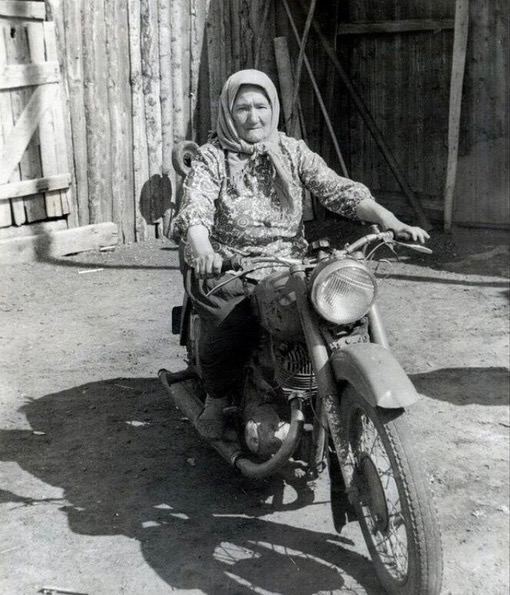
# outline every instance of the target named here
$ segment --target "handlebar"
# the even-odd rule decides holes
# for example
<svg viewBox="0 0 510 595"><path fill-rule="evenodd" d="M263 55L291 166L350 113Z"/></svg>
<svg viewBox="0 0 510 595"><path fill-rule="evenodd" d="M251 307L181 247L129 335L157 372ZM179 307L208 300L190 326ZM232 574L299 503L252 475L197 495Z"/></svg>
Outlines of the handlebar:
<svg viewBox="0 0 510 595"><path fill-rule="evenodd" d="M223 260L222 265L221 272L224 273L231 271L236 271L241 269L243 265L241 258L243 258L238 255L234 255L233 257L227 258Z"/></svg>
<svg viewBox="0 0 510 595"><path fill-rule="evenodd" d="M366 235L345 248L345 254L351 254L359 250L371 242L378 241L399 245L418 252L429 255L432 254L432 250L419 244L413 244L400 241L395 238L395 233L391 230L384 232L378 232ZM370 226L375 230L378 226Z"/></svg>
<svg viewBox="0 0 510 595"><path fill-rule="evenodd" d="M222 273L233 271L235 271L231 276L212 288L209 292L205 294L208 297L233 280L256 270L264 268L268 268L272 264L280 264L288 266L295 264L301 264L302 260L288 258L276 257L256 257L250 258L250 266L245 267L243 261L243 257L239 255L235 255L231 257L223 260L222 267Z"/></svg>
<svg viewBox="0 0 510 595"><path fill-rule="evenodd" d="M302 260L294 259L290 258L276 257L271 256L267 257L244 257L240 255L234 255L234 256L224 259L222 265L222 273L233 271L238 271L243 270L243 272L248 272L257 268L265 268L270 266L273 264L280 264L286 266L290 266L294 264L301 264ZM249 260L250 266L246 268L246 260Z"/></svg>
<svg viewBox="0 0 510 595"><path fill-rule="evenodd" d="M377 240L386 242L394 240L394 232L390 230L386 232L381 232L369 234L364 236L345 248L345 251L348 255L358 251L366 245Z"/></svg>
<svg viewBox="0 0 510 595"><path fill-rule="evenodd" d="M267 268L273 264L279 264L289 266L297 264L302 264L302 260L287 258L268 256L270 257L255 257L251 258L238 255L224 259L222 265L222 273L233 271L231 277L225 280L214 287L206 294L206 297L214 293L222 287L236 278L262 268ZM376 231L378 227L372 226L374 233L368 234L359 239L350 245L346 246L344 250L336 252L346 255L353 254L372 242L379 241L385 243L397 244L416 251L426 254L432 254L432 250L421 245L417 244L410 244L396 240L394 232L390 230L383 232ZM249 266L246 266L246 260L249 260Z"/></svg>

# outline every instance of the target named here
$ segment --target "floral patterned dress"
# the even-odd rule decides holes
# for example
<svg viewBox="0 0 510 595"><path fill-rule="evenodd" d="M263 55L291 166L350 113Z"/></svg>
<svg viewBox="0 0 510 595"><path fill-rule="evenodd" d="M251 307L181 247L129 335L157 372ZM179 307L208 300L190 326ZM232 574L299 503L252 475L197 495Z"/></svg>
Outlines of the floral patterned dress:
<svg viewBox="0 0 510 595"><path fill-rule="evenodd" d="M273 182L273 168L266 154L256 154L248 160L243 171L241 183L232 184L225 155L218 142L213 140L201 147L184 184L182 204L174 224L185 242L188 227L200 224L208 229L212 246L224 259L237 254L248 258L258 256L272 256L302 258L307 250L303 224L303 202L305 190L309 190L325 208L349 218L356 219L356 206L364 199L374 199L367 187L337 174L329 168L321 157L309 149L304 142L279 133L279 141L281 152L292 175L291 199L293 207L283 206L277 196ZM252 273L254 278L261 278L267 275L272 269L263 269ZM185 258L187 264L191 265L191 249L186 245Z"/></svg>

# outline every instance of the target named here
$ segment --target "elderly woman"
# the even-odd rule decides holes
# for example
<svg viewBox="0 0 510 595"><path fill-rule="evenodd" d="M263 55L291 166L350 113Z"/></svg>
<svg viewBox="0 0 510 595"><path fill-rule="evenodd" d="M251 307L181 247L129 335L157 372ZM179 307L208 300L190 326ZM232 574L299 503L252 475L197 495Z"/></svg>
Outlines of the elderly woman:
<svg viewBox="0 0 510 595"><path fill-rule="evenodd" d="M212 140L201 147L185 182L182 205L175 224L185 243L185 263L192 274L185 275L186 288L201 319L199 354L203 380L207 393L205 406L197 427L206 438L219 438L223 430L223 410L238 385L241 371L257 339L257 322L250 308L248 296L256 281L272 272L271 268L254 271L250 280L230 282L207 299L204 294L221 280L222 261L237 254L247 258L267 255L302 259L307 249L302 218L304 193L306 188L328 209L349 218L377 223L384 229L392 229L396 233L423 242L430 236L421 228L408 226L375 201L367 187L337 174L303 142L287 136L277 130L280 108L276 88L265 74L256 70L243 70L232 75L226 82L221 93L216 134Z"/></svg>

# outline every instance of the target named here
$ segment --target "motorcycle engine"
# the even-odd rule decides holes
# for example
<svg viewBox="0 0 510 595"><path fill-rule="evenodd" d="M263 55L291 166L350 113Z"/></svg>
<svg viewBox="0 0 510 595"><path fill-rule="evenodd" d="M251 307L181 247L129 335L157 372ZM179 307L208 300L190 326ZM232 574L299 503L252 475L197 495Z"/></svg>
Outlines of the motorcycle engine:
<svg viewBox="0 0 510 595"><path fill-rule="evenodd" d="M268 457L277 452L286 436L290 427L287 421L288 401L290 395L299 392L302 396L311 397L317 389L315 378L305 345L300 342L273 341L268 337L260 344L258 352L252 361L252 366L246 380L243 392L243 414L245 443L249 450L261 457Z"/></svg>
<svg viewBox="0 0 510 595"><path fill-rule="evenodd" d="M273 347L275 378L281 389L287 394L298 391L306 393L310 396L316 392L317 388L316 380L308 354L306 345L300 342L289 342L283 341Z"/></svg>
<svg viewBox="0 0 510 595"><path fill-rule="evenodd" d="M255 309L261 325L267 332L252 360L252 371L244 388L244 401L243 414L245 443L252 452L263 457L269 457L279 449L289 429L289 423L284 421L289 395L298 392L307 397L312 396L318 389L306 347L295 299L290 282L289 271L281 272L276 272L262 280L257 286L252 295Z"/></svg>

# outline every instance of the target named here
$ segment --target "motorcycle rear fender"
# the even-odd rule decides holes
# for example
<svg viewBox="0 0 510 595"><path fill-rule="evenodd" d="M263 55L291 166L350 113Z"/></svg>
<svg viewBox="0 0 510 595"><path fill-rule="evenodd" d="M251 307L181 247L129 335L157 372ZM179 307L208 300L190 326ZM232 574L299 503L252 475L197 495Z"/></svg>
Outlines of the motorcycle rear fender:
<svg viewBox="0 0 510 595"><path fill-rule="evenodd" d="M390 351L380 345L372 343L360 343L347 346L338 350L331 356L330 361L336 381L345 381L352 385L370 405L390 409L402 408L407 407L419 400L419 395L405 372Z"/></svg>

